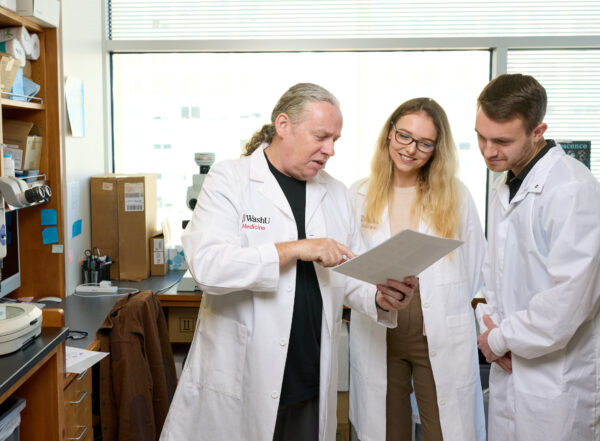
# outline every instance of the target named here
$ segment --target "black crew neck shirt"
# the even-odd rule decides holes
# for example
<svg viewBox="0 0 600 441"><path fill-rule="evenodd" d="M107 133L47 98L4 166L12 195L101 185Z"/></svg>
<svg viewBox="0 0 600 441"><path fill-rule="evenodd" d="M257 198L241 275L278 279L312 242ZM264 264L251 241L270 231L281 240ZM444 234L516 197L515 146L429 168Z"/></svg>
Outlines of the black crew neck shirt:
<svg viewBox="0 0 600 441"><path fill-rule="evenodd" d="M280 405L289 405L310 399L319 395L320 359L321 331L322 321L322 298L313 262L308 262L297 260L297 266L294 306L288 349L280 399ZM270 169L280 186L290 205L297 227L298 239L305 239L306 182L285 175L275 168L264 154Z"/></svg>
<svg viewBox="0 0 600 441"><path fill-rule="evenodd" d="M508 171L506 180L506 184L509 188L509 203L517 193L521 185L530 171L532 170L535 165L552 147L556 146L555 140L547 140L545 145L536 155L523 169L518 175L514 175L514 173L510 170Z"/></svg>

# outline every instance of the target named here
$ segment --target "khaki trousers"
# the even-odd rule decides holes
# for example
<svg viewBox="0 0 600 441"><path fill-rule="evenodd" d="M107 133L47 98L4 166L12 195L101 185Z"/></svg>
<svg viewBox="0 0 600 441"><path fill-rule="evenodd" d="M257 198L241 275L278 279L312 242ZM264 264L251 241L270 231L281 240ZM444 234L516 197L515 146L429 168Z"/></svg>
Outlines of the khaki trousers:
<svg viewBox="0 0 600 441"><path fill-rule="evenodd" d="M398 327L387 331L387 368L386 427L386 441L410 441L412 434L412 412L410 400L410 395L414 387L423 433L424 441L443 441L439 419L435 384L430 362L427 339L423 334L423 319L420 296L416 294L409 307L398 313Z"/></svg>

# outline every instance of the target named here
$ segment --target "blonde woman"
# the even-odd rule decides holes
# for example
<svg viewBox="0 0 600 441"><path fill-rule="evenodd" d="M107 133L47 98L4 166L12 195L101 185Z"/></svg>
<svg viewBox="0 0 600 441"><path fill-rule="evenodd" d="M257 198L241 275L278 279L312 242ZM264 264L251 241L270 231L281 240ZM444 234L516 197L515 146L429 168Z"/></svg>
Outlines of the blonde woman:
<svg viewBox="0 0 600 441"><path fill-rule="evenodd" d="M470 193L456 177L457 153L446 114L439 104L430 98L416 98L401 104L386 121L379 135L372 160L370 176L354 184L351 189L355 213L361 224L363 237L369 249L405 228L464 241L461 247L420 274L420 293L416 293L408 308L398 313L398 328L387 329L371 322L359 312L353 311L351 317L350 348L351 360L350 417L361 441L402 441L411 439L411 413L410 395L414 389L425 441L485 441L485 427L482 394L479 375L475 322L471 301L481 284L481 268L485 252L485 241L480 222Z"/></svg>

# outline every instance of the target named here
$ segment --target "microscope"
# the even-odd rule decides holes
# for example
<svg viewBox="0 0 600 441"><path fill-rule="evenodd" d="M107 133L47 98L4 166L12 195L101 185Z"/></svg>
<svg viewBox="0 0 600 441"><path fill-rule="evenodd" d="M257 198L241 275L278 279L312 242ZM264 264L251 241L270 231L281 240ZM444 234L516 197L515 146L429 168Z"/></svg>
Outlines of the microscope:
<svg viewBox="0 0 600 441"><path fill-rule="evenodd" d="M196 163L199 167L199 173L193 175L193 185L188 187L187 191L186 204L189 209L193 211L197 203L197 198L199 194L205 178L215 161L215 153L208 153L195 153L194 158ZM189 270L187 270L179 283L177 290L179 292L188 292L201 291L199 287L196 284ZM183 221L183 229L187 226L188 221Z"/></svg>
<svg viewBox="0 0 600 441"><path fill-rule="evenodd" d="M52 193L50 187L46 185L37 185L30 188L24 180L11 176L0 177L0 271L1 269L1 261L6 255L7 251L6 247L7 243L6 241L7 237L5 217L5 202L11 206L20 208L41 202L51 197Z"/></svg>
<svg viewBox="0 0 600 441"><path fill-rule="evenodd" d="M186 205L193 211L197 202L197 197L199 194L205 178L215 160L215 153L195 153L194 158L196 163L199 167L199 174L193 174L193 185L188 187L187 192Z"/></svg>
<svg viewBox="0 0 600 441"><path fill-rule="evenodd" d="M0 342L0 355L11 353L19 350L41 334L42 312L40 308L34 304L24 302L20 303L14 302L0 305L0 332L3 336ZM51 189L46 185L38 185L31 187L23 180L9 176L1 176L0 181L0 278L1 280L2 263L7 254L6 203L14 207L24 207L44 201L51 196Z"/></svg>

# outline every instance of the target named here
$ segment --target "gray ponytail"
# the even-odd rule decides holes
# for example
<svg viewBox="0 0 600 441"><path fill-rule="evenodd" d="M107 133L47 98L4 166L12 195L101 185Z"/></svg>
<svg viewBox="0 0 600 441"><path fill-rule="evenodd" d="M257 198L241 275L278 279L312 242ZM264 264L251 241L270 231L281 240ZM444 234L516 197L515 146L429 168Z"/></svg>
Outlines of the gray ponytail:
<svg viewBox="0 0 600 441"><path fill-rule="evenodd" d="M275 127L275 121L278 115L282 113L287 114L293 123L300 121L305 107L307 103L317 101L325 101L339 108L339 103L335 96L324 88L315 84L309 83L298 83L290 88L283 94L274 108L271 115L271 123L265 125L253 135L251 139L244 145L242 156L249 156L263 143L271 143L276 134Z"/></svg>

